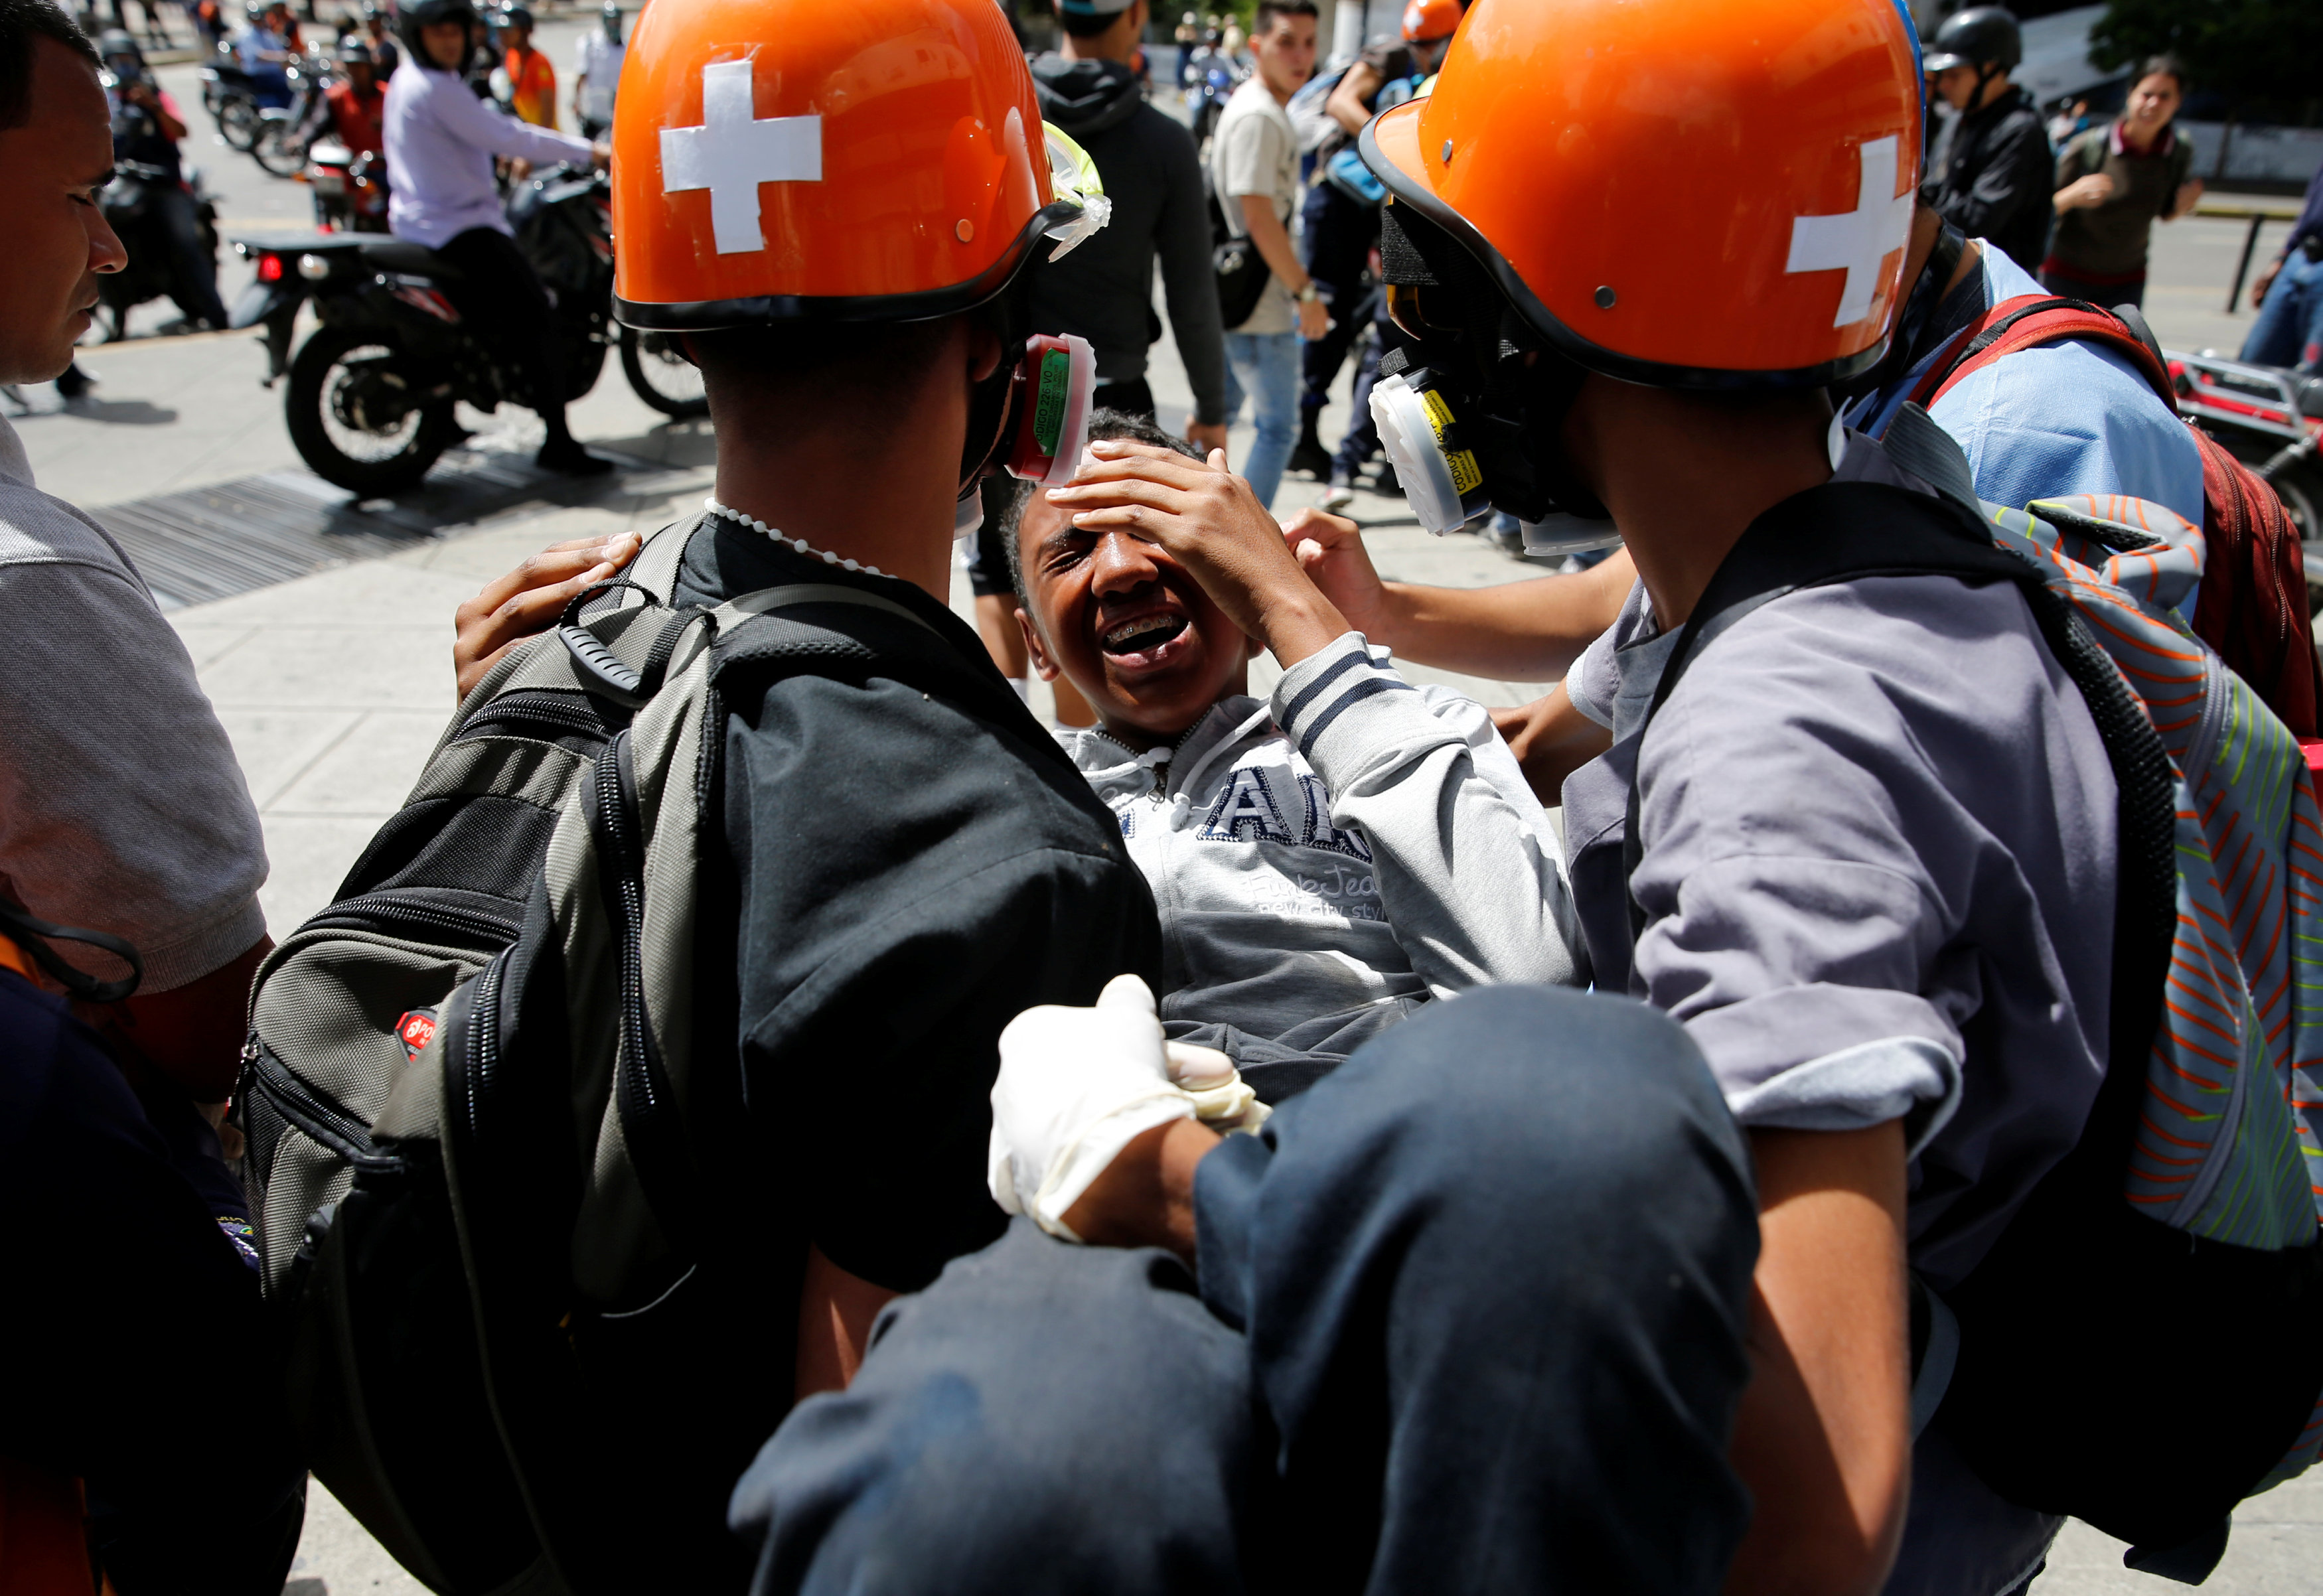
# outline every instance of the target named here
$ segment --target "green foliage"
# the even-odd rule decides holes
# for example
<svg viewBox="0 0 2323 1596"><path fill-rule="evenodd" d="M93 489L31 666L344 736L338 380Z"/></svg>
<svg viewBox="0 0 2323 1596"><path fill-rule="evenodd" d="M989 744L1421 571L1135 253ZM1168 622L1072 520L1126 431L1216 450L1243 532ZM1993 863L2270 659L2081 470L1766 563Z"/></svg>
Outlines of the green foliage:
<svg viewBox="0 0 2323 1596"><path fill-rule="evenodd" d="M2146 56L2170 51L2184 60L2199 88L2222 92L2238 119L2302 122L2318 92L2318 62L2323 62L2323 0L2114 0L2091 31L2091 58L2099 67L2134 67Z"/></svg>

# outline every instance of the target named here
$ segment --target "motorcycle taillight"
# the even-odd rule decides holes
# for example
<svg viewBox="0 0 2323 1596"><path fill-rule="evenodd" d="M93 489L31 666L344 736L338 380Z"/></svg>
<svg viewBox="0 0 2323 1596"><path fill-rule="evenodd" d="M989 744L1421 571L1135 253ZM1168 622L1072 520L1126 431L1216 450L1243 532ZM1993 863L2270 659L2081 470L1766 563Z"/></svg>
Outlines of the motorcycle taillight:
<svg viewBox="0 0 2323 1596"><path fill-rule="evenodd" d="M285 273L281 258L278 254L268 253L261 256L254 274L257 280L263 283L280 282Z"/></svg>

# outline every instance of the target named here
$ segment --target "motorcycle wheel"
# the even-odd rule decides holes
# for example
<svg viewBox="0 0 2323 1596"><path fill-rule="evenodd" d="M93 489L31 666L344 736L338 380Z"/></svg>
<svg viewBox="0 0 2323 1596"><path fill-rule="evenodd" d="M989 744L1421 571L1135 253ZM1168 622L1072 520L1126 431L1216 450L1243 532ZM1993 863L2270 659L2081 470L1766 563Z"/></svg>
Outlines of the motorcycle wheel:
<svg viewBox="0 0 2323 1596"><path fill-rule="evenodd" d="M2323 472L2307 469L2295 469L2283 472L2271 481L2303 542L2311 544L2323 537Z"/></svg>
<svg viewBox="0 0 2323 1596"><path fill-rule="evenodd" d="M621 365L628 381L639 398L651 408L677 420L697 418L709 414L701 372L674 347L666 335L647 333L624 326L620 335Z"/></svg>
<svg viewBox="0 0 2323 1596"><path fill-rule="evenodd" d="M267 124L255 139L249 151L261 168L271 175L284 178L295 177L305 167L307 155L305 142L292 127L280 123Z"/></svg>
<svg viewBox="0 0 2323 1596"><path fill-rule="evenodd" d="M218 131L229 147L243 152L250 152L263 125L253 103L242 97L228 97L222 105L216 116Z"/></svg>
<svg viewBox="0 0 2323 1596"><path fill-rule="evenodd" d="M450 399L408 410L391 427L363 427L352 423L343 407L359 392L359 385L381 374L366 368L385 365L397 353L393 345L360 331L326 326L312 335L292 361L286 397L286 424L292 443L309 468L326 481L364 498L389 496L418 484L457 435Z"/></svg>

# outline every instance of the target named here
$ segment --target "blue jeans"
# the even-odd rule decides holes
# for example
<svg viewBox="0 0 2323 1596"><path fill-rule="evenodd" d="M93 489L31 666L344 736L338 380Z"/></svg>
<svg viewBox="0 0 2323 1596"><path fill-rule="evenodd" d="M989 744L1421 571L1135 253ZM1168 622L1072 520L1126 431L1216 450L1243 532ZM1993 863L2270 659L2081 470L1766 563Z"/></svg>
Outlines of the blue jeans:
<svg viewBox="0 0 2323 1596"><path fill-rule="evenodd" d="M1283 1105L1259 1137L1232 1137L1202 1162L1195 1187L1199 1278L1166 1252L1066 1245L1018 1219L1005 1238L883 1312L857 1380L795 1408L736 1487L730 1521L762 1549L753 1596L1050 1596L1298 1590L1497 1596L1691 1596L1715 1589L1749 1518L1748 1499L1725 1454L1749 1366L1743 1344L1758 1236L1749 1153L1697 1050L1668 1019L1627 998L1510 985L1428 1005Z"/></svg>
<svg viewBox="0 0 2323 1596"><path fill-rule="evenodd" d="M2245 363L2294 368L2308 375L2323 374L2323 261L2309 261L2302 251L2293 251L2280 271L2263 302L2254 326L2239 355Z"/></svg>
<svg viewBox="0 0 2323 1596"><path fill-rule="evenodd" d="M1227 360L1226 402L1228 425L1238 420L1246 393L1251 397L1257 436L1243 472L1262 505L1271 508L1297 436L1301 380L1299 335L1295 332L1256 334L1228 332L1224 335Z"/></svg>

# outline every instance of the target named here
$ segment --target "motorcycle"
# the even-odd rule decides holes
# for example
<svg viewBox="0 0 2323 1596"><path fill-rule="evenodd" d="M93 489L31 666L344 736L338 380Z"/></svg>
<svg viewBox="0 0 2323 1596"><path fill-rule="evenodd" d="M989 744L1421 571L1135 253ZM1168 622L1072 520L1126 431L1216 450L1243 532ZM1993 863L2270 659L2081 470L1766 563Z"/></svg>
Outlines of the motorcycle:
<svg viewBox="0 0 2323 1596"><path fill-rule="evenodd" d="M374 150L354 153L335 139L317 139L309 148L306 176L314 206L317 229L325 233L349 232L387 233L390 194L383 155Z"/></svg>
<svg viewBox="0 0 2323 1596"><path fill-rule="evenodd" d="M110 314L110 341L123 339L127 315L138 305L171 294L176 284L174 258L161 219L152 215L152 191L158 187L180 183L162 168L124 161L115 165L114 177L98 199L106 221L123 243L128 259L120 270L97 276L101 304ZM197 171L189 172L181 184L195 197L201 243L214 261L217 246L215 207Z"/></svg>
<svg viewBox="0 0 2323 1596"><path fill-rule="evenodd" d="M1193 66L1193 78L1185 94L1190 126L1198 149L1207 143L1226 103L1246 76L1224 52L1206 48L1198 51Z"/></svg>
<svg viewBox="0 0 2323 1596"><path fill-rule="evenodd" d="M285 420L295 448L316 474L362 497L388 496L416 485L459 436L454 406L462 401L486 412L529 397L497 344L469 326L440 287L456 270L432 251L409 240L357 232L318 234L299 243L236 241L236 251L255 261L253 281L233 313L234 326L263 326L271 381L287 374ZM625 374L649 405L673 417L707 414L698 372L674 350L659 349L611 321L612 268L609 182L601 173L563 167L538 175L520 188L507 209L519 246L552 296L566 346L566 403L590 391L601 371L607 343L619 338ZM319 325L292 358L289 349L298 307L310 299Z"/></svg>
<svg viewBox="0 0 2323 1596"><path fill-rule="evenodd" d="M311 50L284 66L294 96L289 108L267 108L259 113L260 126L248 151L262 170L276 177L296 177L307 164L309 149L330 127L330 113L326 92L331 79L328 58Z"/></svg>
<svg viewBox="0 0 2323 1596"><path fill-rule="evenodd" d="M2318 461L2318 441L2323 441L2323 378L2304 377L2288 371L2225 360L2208 352L2198 354L2164 352L2184 417L2197 422L2275 489L2309 552L2310 609L2323 600L2323 461Z"/></svg>
<svg viewBox="0 0 2323 1596"><path fill-rule="evenodd" d="M226 145L240 151L249 152L262 130L262 112L250 75L241 67L232 44L222 39L207 62L199 69L202 102Z"/></svg>

